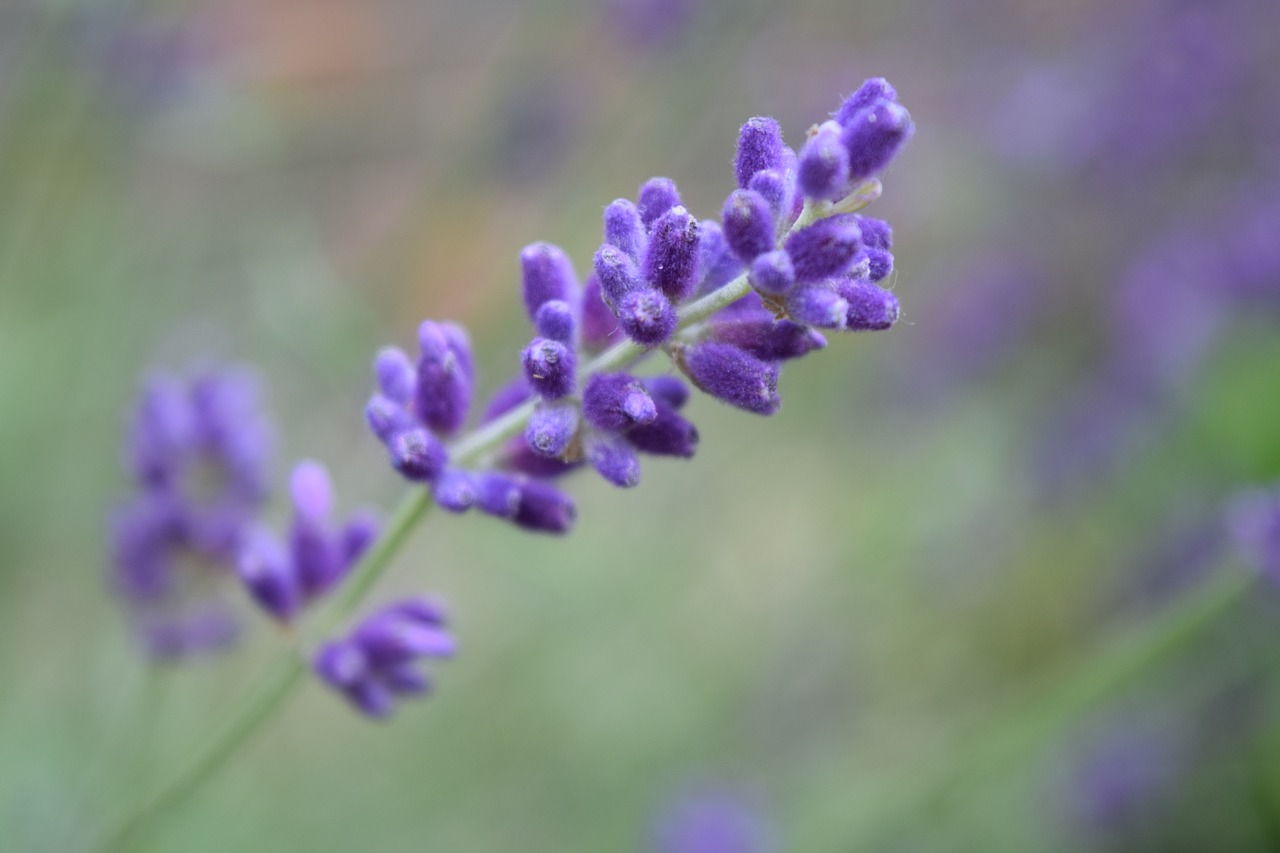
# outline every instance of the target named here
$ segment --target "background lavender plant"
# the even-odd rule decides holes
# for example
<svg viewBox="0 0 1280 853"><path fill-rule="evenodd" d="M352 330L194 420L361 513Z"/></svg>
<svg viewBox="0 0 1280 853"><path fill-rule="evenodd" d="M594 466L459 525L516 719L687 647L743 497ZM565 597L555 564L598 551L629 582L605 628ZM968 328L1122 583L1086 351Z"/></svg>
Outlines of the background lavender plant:
<svg viewBox="0 0 1280 853"><path fill-rule="evenodd" d="M1219 293L1266 293L1275 138L1274 9L1266 3L894 4L703 2L662 20L660 48L628 35L606 4L179 3L158 11L17 2L0 11L0 535L0 676L0 848L83 849L202 741L287 641L242 593L225 604L245 630L237 652L158 672L142 661L125 617L107 591L102 511L132 491L117 451L143 368L229 360L261 365L279 431L266 524L287 530L285 486L293 459L323 458L340 486L339 507L392 506L402 488L361 420L371 355L391 340L413 351L422 317L452 318L470 329L484 401L534 334L516 295L519 247L544 239L563 247L583 277L601 238L601 207L656 174L675 177L689 211L715 216L733 179L730 143L746 115L774 115L792 142L868 75L890 78L924 131L894 168L873 214L894 223L896 269L884 282L904 299L900 324L878 340L826 335L827 349L784 368L780 418L752 418L695 394L681 411L699 428L696 464L644 464L642 489L629 494L584 471L567 487L590 515L567 540L542 540L478 515L428 521L373 596L367 613L425 589L446 591L462 659L434 669L440 689L385 728L369 726L314 683L211 784L138 844L145 850L247 848L644 849L657 804L681 798L690 772L758 785L782 849L913 847L1003 849L1269 848L1275 835L1275 611L1260 594L1092 704L1158 709L1191 750L1141 816L1139 833L1085 825L1060 785L1082 733L1066 718L1079 700L1046 686L1064 672L1114 672L1108 637L1159 629L1166 609L1193 603L1231 567L1177 569L1237 489L1278 480L1275 324L1264 301L1234 301L1192 351L1183 310ZM164 47L106 78L108 33L142 31L204 46L157 90L153 69L178 60ZM993 725L1016 734L1018 748L985 752ZM911 804L912 821L892 821L893 804ZM168 38L121 38L141 51Z"/></svg>

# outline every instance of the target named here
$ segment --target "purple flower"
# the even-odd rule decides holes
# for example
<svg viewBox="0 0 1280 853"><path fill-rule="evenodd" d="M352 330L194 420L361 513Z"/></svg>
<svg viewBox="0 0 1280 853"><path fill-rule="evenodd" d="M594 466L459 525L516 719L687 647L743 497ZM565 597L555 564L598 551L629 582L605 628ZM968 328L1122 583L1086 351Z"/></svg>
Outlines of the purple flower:
<svg viewBox="0 0 1280 853"><path fill-rule="evenodd" d="M589 424L600 430L611 432L622 431L641 424L653 423L657 416L657 409L654 401L641 382L626 373L611 374L594 374L584 387L582 400L584 417Z"/></svg>
<svg viewBox="0 0 1280 853"><path fill-rule="evenodd" d="M725 241L738 259L745 263L750 263L758 256L775 249L775 222L772 210L764 197L752 190L736 190L727 198L722 213L722 225Z"/></svg>
<svg viewBox="0 0 1280 853"><path fill-rule="evenodd" d="M712 396L737 407L757 414L770 415L778 411L781 401L777 391L778 369L776 364L763 361L743 350L727 344L706 342L680 347L675 354L676 363L697 387Z"/></svg>
<svg viewBox="0 0 1280 853"><path fill-rule="evenodd" d="M522 276L522 291L529 318L534 320L544 303L554 300L569 304L575 304L579 298L577 278L571 263L565 253L558 247L548 243L534 243L522 250L520 257Z"/></svg>
<svg viewBox="0 0 1280 853"><path fill-rule="evenodd" d="M386 718L393 712L397 700L426 694L431 683L417 668L421 659L448 659L456 654L456 642L446 629L443 608L432 599L409 599L386 606L366 618L346 637L325 643L315 654L312 661L313 672L325 683L345 696L358 711L372 718Z"/></svg>
<svg viewBox="0 0 1280 853"><path fill-rule="evenodd" d="M785 242L785 248L791 260L796 280L802 282L817 282L844 273L851 265L861 246L861 231L853 215L842 215L826 218L793 233Z"/></svg>
<svg viewBox="0 0 1280 853"><path fill-rule="evenodd" d="M639 189L637 207L641 220L646 229L651 229L654 223L668 211L682 203L675 182L668 178L654 177L643 184Z"/></svg>
<svg viewBox="0 0 1280 853"><path fill-rule="evenodd" d="M783 141L781 129L777 121L768 117L755 117L747 121L740 130L735 165L735 173L739 189L747 189L754 175L765 170L784 170L786 165L786 147Z"/></svg>
<svg viewBox="0 0 1280 853"><path fill-rule="evenodd" d="M757 799L741 791L718 786L684 792L663 808L654 825L652 843L648 849L655 853L768 853L777 849L773 832Z"/></svg>
<svg viewBox="0 0 1280 853"><path fill-rule="evenodd" d="M259 525L245 540L238 555L237 568L241 579L258 604L276 619L287 622L306 604L322 597L339 584L376 537L378 526L376 519L366 512L354 515L344 524L335 526L331 520L333 500L332 488L328 473L318 462L304 461L295 467L291 480L291 492L294 514L287 541L283 543L265 527Z"/></svg>
<svg viewBox="0 0 1280 853"><path fill-rule="evenodd" d="M419 340L421 351L417 365L416 393L413 401L417 418L429 429L442 435L449 435L459 429L465 422L473 391L474 375L469 342L464 330L456 325L424 321L419 328Z"/></svg>
<svg viewBox="0 0 1280 853"><path fill-rule="evenodd" d="M558 341L537 337L524 351L522 361L525 377L529 384L546 400L558 400L572 393L576 386L576 357L573 349Z"/></svg>
<svg viewBox="0 0 1280 853"><path fill-rule="evenodd" d="M670 300L676 303L688 296L693 290L699 257L699 224L683 207L676 206L654 222L643 266L644 277Z"/></svg>
<svg viewBox="0 0 1280 853"><path fill-rule="evenodd" d="M566 453L577 433L579 424L579 414L577 406L573 404L541 405L531 416L525 432L525 440L529 447L539 455L551 458L560 458Z"/></svg>
<svg viewBox="0 0 1280 853"><path fill-rule="evenodd" d="M847 150L849 158L849 173L851 181L859 183L882 172L898 153L915 130L908 111L895 102L882 98L855 113L843 126L842 140Z"/></svg>
<svg viewBox="0 0 1280 853"><path fill-rule="evenodd" d="M639 264L645 255L648 242L645 225L635 204L627 199L617 199L604 209L604 233L605 243L619 250L631 259L634 263Z"/></svg>
<svg viewBox="0 0 1280 853"><path fill-rule="evenodd" d="M1227 510L1227 523L1229 532L1238 550L1253 567L1274 582L1280 582L1280 485L1267 488L1257 488L1243 492L1233 499Z"/></svg>
<svg viewBox="0 0 1280 853"><path fill-rule="evenodd" d="M822 124L806 143L800 152L797 171L798 186L806 197L819 200L838 200L848 193L850 181L850 165L848 152L842 141L842 127L833 120Z"/></svg>
<svg viewBox="0 0 1280 853"><path fill-rule="evenodd" d="M659 291L649 287L626 294L618 305L618 321L627 336L643 346L654 346L662 343L671 337L677 324L676 311L667 298Z"/></svg>

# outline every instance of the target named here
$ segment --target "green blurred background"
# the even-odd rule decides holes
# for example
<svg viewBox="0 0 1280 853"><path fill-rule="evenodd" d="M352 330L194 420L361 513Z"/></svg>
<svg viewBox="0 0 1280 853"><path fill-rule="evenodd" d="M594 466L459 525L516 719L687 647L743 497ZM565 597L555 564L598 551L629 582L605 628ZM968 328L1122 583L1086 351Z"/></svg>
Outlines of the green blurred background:
<svg viewBox="0 0 1280 853"><path fill-rule="evenodd" d="M365 722L317 684L308 684L223 772L136 844L152 851L647 851L664 814L690 790L728 792L761 820L760 851L1280 850L1280 702L1275 604L1259 591L1165 659L1079 709L1055 707L1057 674L1107 666L1111 637L1144 630L1200 587L1220 563L1219 507L1237 487L1280 476L1280 347L1274 311L1232 311L1159 400L1097 447L1070 407L1127 333L1111 301L1135 254L1199 212L1218 225L1236 192L1274 175L1274 122L1261 112L1279 69L1256 30L1264 4L1234 2L1237 69L1216 90L1227 110L1189 118L1200 135L1161 161L1143 143L1131 165L1112 162L1115 139L1080 155L1099 115L1137 113L1138 102L1111 104L1112 74L1168 62L1175 111L1205 75L1193 43L1149 51L1137 36L1168 4L913 2L245 0L152 3L7 0L0 9L0 826L0 850L88 850L225 715L283 643L245 601L246 641L224 658L153 668L140 657L106 582L105 515L128 493L118 451L139 377L153 364L179 369L225 360L257 365L280 427L277 482L296 458L324 459L346 505L391 506L403 490L361 421L372 353L388 341L406 345L423 317L458 319L472 331L485 392L509 377L529 332L518 298L518 249L540 238L564 245L584 273L599 239L601 207L657 173L675 178L695 215L715 216L730 186L736 129L751 114L778 117L793 144L867 76L888 76L919 126L872 212L893 222L903 323L883 335L833 338L828 350L786 368L781 415L758 420L700 397L689 407L703 439L694 462L649 461L634 493L578 476L579 527L566 540L536 538L481 517L430 517L374 596L431 590L449 600L463 655L438 669L438 693L384 725ZM1126 135L1175 136L1156 120L1136 119ZM1033 733L1004 754L980 746L1024 729Z"/></svg>

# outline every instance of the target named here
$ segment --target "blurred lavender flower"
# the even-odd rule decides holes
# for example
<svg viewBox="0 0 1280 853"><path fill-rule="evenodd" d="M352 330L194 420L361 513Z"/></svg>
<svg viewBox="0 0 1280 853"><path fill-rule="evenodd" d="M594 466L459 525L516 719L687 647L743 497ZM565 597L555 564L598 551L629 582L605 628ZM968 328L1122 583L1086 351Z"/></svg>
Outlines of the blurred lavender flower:
<svg viewBox="0 0 1280 853"><path fill-rule="evenodd" d="M738 790L722 787L691 790L674 799L663 808L655 823L649 849L654 853L767 853L777 849L773 830L757 798Z"/></svg>
<svg viewBox="0 0 1280 853"><path fill-rule="evenodd" d="M1266 488L1257 488L1240 493L1230 504L1227 511L1227 526L1236 548L1253 567L1274 582L1280 583L1280 485Z"/></svg>
<svg viewBox="0 0 1280 853"><path fill-rule="evenodd" d="M418 669L418 660L425 658L451 658L456 652L455 640L445 629L445 615L442 606L430 599L407 599L384 607L365 619L345 638L328 642L313 657L313 670L324 682L344 695L357 710L371 718L385 718L391 714L398 699L426 694L430 688L430 681Z"/></svg>
<svg viewBox="0 0 1280 853"><path fill-rule="evenodd" d="M1115 830L1131 824L1153 808L1175 781L1181 763L1177 740L1171 732L1148 721L1114 723L1104 730L1091 735L1075 748L1069 764L1069 786L1071 795L1067 801L1074 817L1084 828L1095 831Z"/></svg>
<svg viewBox="0 0 1280 853"><path fill-rule="evenodd" d="M706 0L606 0L605 5L606 24L629 46L643 50L656 51L676 44L687 31L699 7Z"/></svg>
<svg viewBox="0 0 1280 853"><path fill-rule="evenodd" d="M157 656L166 657L220 648L235 637L230 614L218 614L217 583L228 573L247 530L266 497L272 430L260 411L256 379L241 370L209 370L187 380L163 373L149 377L135 406L127 444L126 463L139 494L112 518L114 585L138 623L145 646Z"/></svg>

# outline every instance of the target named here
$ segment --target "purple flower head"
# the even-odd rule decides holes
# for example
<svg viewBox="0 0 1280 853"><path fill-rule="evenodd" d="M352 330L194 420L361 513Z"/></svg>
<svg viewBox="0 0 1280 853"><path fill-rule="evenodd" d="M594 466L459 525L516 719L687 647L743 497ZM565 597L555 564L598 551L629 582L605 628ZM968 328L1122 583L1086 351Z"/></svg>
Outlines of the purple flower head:
<svg viewBox="0 0 1280 853"><path fill-rule="evenodd" d="M740 130L735 165L735 173L739 189L746 189L755 175L762 170L784 170L786 162L784 152L786 148L778 121L768 117L755 117L747 121Z"/></svg>
<svg viewBox="0 0 1280 853"><path fill-rule="evenodd" d="M790 254L784 250L775 250L759 255L750 265L749 280L753 288L760 293L772 296L781 296L788 292L796 283L796 275Z"/></svg>
<svg viewBox="0 0 1280 853"><path fill-rule="evenodd" d="M325 643L316 653L312 662L313 671L322 681L343 695L358 711L372 718L384 718L391 714L398 699L421 695L429 690L429 682L418 669L418 662L425 658L447 659L456 655L456 642L446 629L443 608L431 599L411 599L389 605L368 616L346 637Z"/></svg>
<svg viewBox="0 0 1280 853"><path fill-rule="evenodd" d="M811 199L836 201L848 193L850 181L850 168L849 155L842 140L843 128L833 120L822 124L808 140L800 152L797 170L797 183L803 195Z"/></svg>
<svg viewBox="0 0 1280 853"><path fill-rule="evenodd" d="M627 294L618 304L618 321L626 335L634 341L645 346L655 346L669 339L674 332L678 321L676 312L667 297L656 289L644 288Z"/></svg>
<svg viewBox="0 0 1280 853"><path fill-rule="evenodd" d="M882 172L890 163L913 133L914 126L907 110L895 102L881 99L856 114L844 127L842 139L849 155L849 173L851 181L859 183Z"/></svg>
<svg viewBox="0 0 1280 853"><path fill-rule="evenodd" d="M541 337L557 341L568 346L573 346L575 342L575 334L576 320L572 309L565 301L553 300L545 303L539 308L534 320L534 324L537 334Z"/></svg>
<svg viewBox="0 0 1280 853"><path fill-rule="evenodd" d="M613 246L605 244L597 252L593 261L599 286L599 292L606 305L616 308L627 294L647 288L638 266L625 252Z"/></svg>
<svg viewBox="0 0 1280 853"><path fill-rule="evenodd" d="M624 431L634 426L653 422L657 416L657 409L653 399L640 382L627 373L593 374L584 387L582 401L584 419L596 429L612 432Z"/></svg>
<svg viewBox="0 0 1280 853"><path fill-rule="evenodd" d="M328 472L317 462L305 461L295 467L291 480L291 492L294 514L287 541L283 544L267 527L258 525L241 546L237 561L237 571L250 594L267 613L281 621L290 621L302 606L323 596L342 580L377 536L379 524L369 512L356 513L343 525L332 524L333 494Z"/></svg>
<svg viewBox="0 0 1280 853"><path fill-rule="evenodd" d="M714 397L744 410L763 415L771 415L779 410L781 401L777 391L778 368L775 363L766 362L734 346L713 342L703 342L680 347L675 354L676 363L697 387Z"/></svg>
<svg viewBox="0 0 1280 853"><path fill-rule="evenodd" d="M786 251L790 255L797 282L817 282L843 273L848 270L861 246L861 232L853 215L841 215L823 219L793 233L785 242Z"/></svg>
<svg viewBox="0 0 1280 853"><path fill-rule="evenodd" d="M726 200L722 214L722 225L725 241L737 257L744 263L750 263L758 256L775 249L775 222L772 210L764 197L752 190L735 190Z"/></svg>
<svg viewBox="0 0 1280 853"><path fill-rule="evenodd" d="M556 400L567 396L573 392L576 386L576 357L573 349L558 341L537 337L523 352L522 361L525 379L545 400Z"/></svg>
<svg viewBox="0 0 1280 853"><path fill-rule="evenodd" d="M892 293L872 283L857 279L847 278L837 283L837 292L845 299L849 306L846 321L846 328L850 331L876 331L890 328L898 319L900 312L898 300Z"/></svg>
<svg viewBox="0 0 1280 853"><path fill-rule="evenodd" d="M641 220L646 229L651 229L654 223L668 211L682 203L675 182L668 178L654 177L645 182L639 189L637 206Z"/></svg>
<svg viewBox="0 0 1280 853"><path fill-rule="evenodd" d="M842 126L849 125L860 113L880 100L897 101L897 91L883 78L869 78L856 91L843 102L841 106L832 116L836 123Z"/></svg>
<svg viewBox="0 0 1280 853"><path fill-rule="evenodd" d="M473 391L474 372L469 343L465 332L457 325L424 321L419 328L419 340L421 351L417 366L418 382L413 403L417 417L429 430L444 435L452 434L462 426L466 419Z"/></svg>
<svg viewBox="0 0 1280 853"><path fill-rule="evenodd" d="M1280 487L1273 486L1269 488L1259 488L1243 492L1229 504L1227 512L1227 526L1236 547L1255 569L1274 582L1280 582Z"/></svg>
<svg viewBox="0 0 1280 853"><path fill-rule="evenodd" d="M648 281L674 303L681 301L694 290L699 258L699 224L683 207L677 206L665 213L653 223L652 233L644 259L643 274Z"/></svg>
<svg viewBox="0 0 1280 853"><path fill-rule="evenodd" d="M604 214L604 243L616 248L625 254L634 262L639 264L645 255L648 242L645 224L641 219L640 212L634 203L626 199L617 199L606 208Z"/></svg>
<svg viewBox="0 0 1280 853"><path fill-rule="evenodd" d="M529 447L536 453L545 457L558 459L564 456L577 434L579 423L579 414L577 406L572 404L541 405L530 418L524 437Z"/></svg>
<svg viewBox="0 0 1280 853"><path fill-rule="evenodd" d="M540 307L548 301L555 300L572 305L579 299L577 278L571 262L562 249L549 243L539 242L527 246L520 254L522 277L522 290L526 309L531 320L536 319Z"/></svg>
<svg viewBox="0 0 1280 853"><path fill-rule="evenodd" d="M618 487L629 488L638 485L640 477L639 461L633 449L621 438L614 436L597 434L587 438L585 454L587 459L592 466L605 480Z"/></svg>

